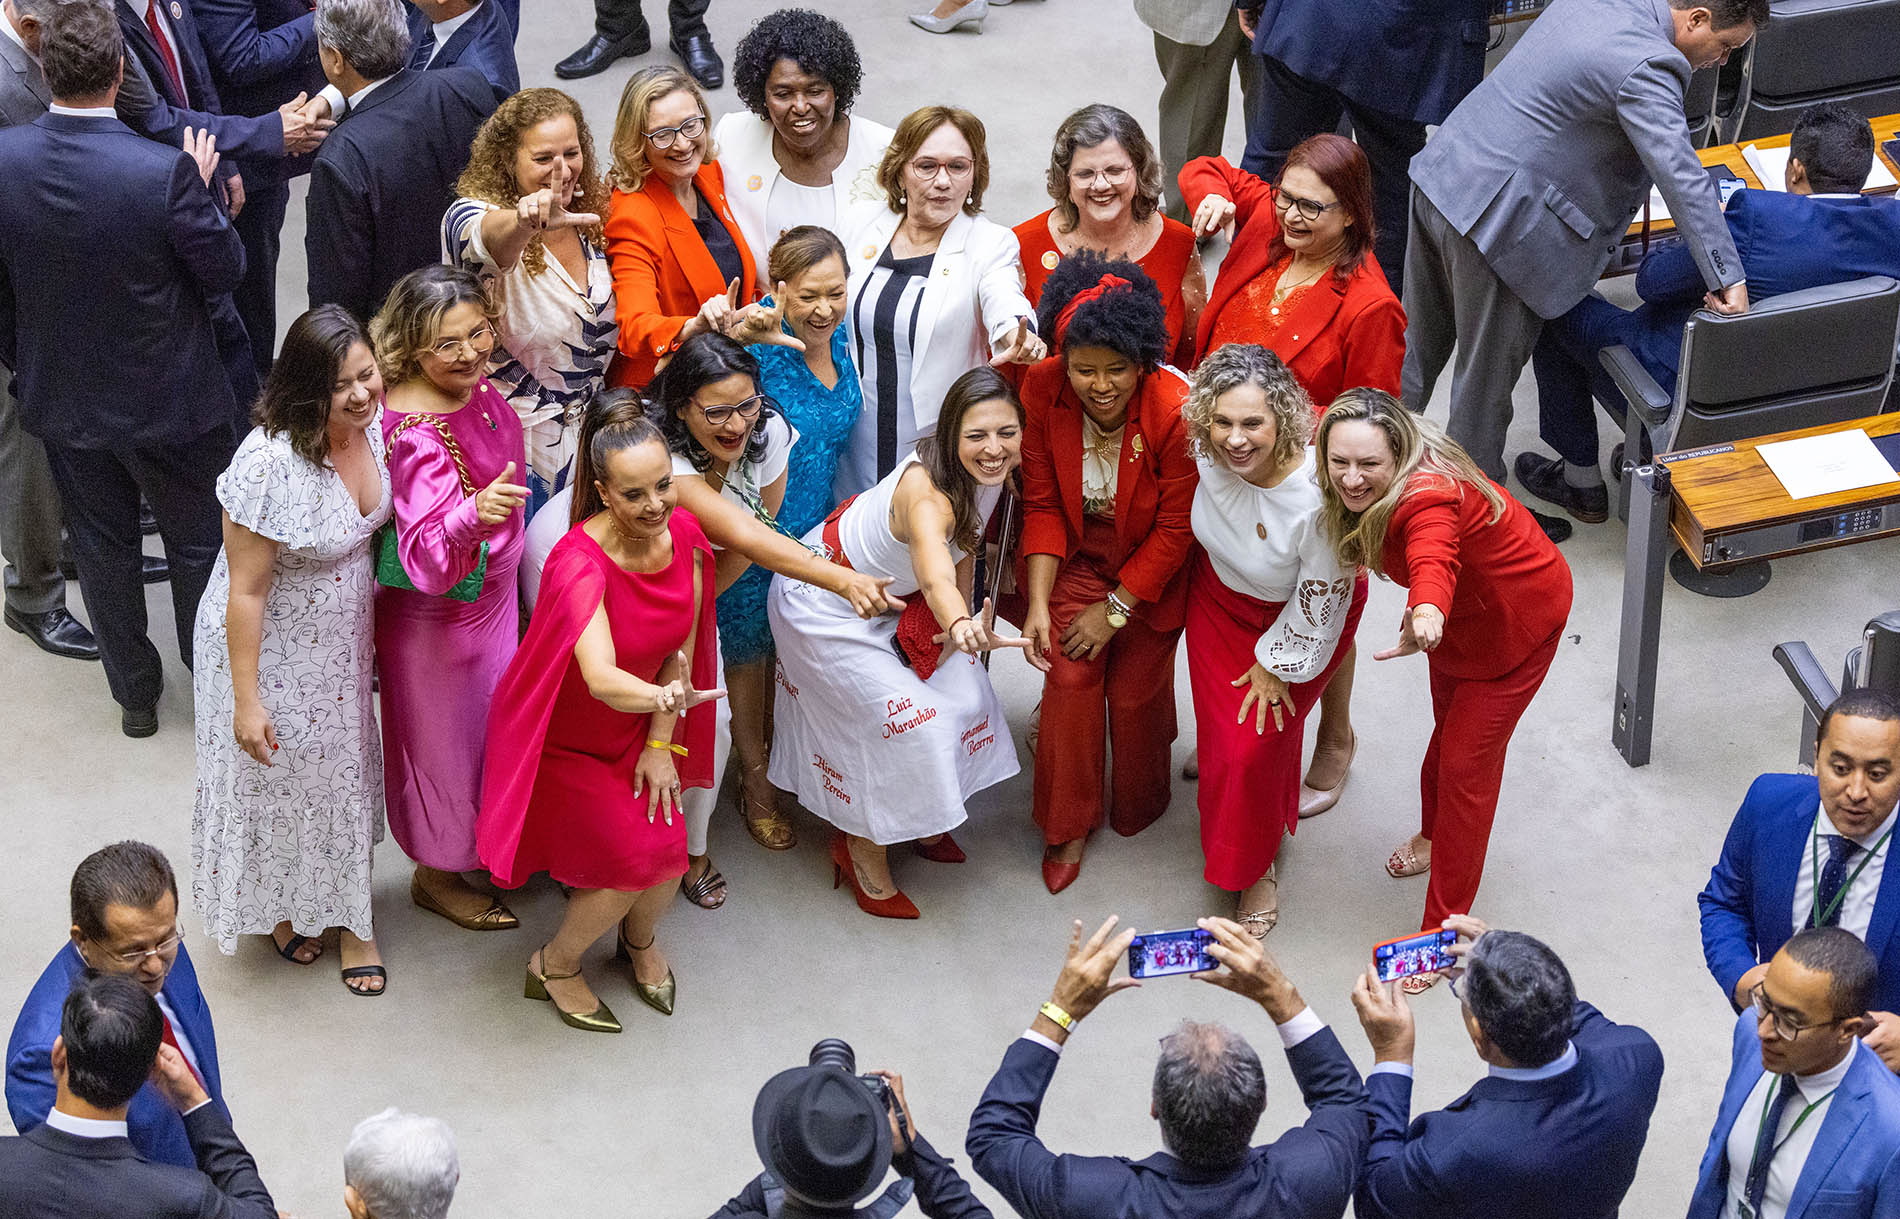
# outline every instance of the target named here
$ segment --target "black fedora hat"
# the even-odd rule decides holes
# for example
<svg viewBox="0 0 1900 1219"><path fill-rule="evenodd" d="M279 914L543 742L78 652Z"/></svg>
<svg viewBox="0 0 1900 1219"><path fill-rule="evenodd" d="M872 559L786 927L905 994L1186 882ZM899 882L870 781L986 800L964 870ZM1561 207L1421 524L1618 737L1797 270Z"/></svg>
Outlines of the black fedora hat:
<svg viewBox="0 0 1900 1219"><path fill-rule="evenodd" d="M752 1117L755 1146L763 1163L791 1192L817 1205L834 1207L851 1205L871 1193L883 1177L891 1159L891 1132L886 1112L858 1079L834 1066L803 1066L784 1070L767 1081L756 1099Z"/></svg>

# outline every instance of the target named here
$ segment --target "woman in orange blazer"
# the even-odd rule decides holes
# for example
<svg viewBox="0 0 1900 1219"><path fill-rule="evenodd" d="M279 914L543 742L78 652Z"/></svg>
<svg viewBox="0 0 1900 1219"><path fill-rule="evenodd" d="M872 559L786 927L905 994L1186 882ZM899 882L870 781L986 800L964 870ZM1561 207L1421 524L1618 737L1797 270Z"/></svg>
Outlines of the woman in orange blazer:
<svg viewBox="0 0 1900 1219"><path fill-rule="evenodd" d="M1059 892L1077 877L1088 835L1104 821L1103 774L1108 743L1113 741L1113 807L1107 819L1118 833L1131 836L1165 813L1170 793L1170 750L1175 734L1174 653L1184 625L1188 559L1194 544L1190 518L1197 477L1180 411L1189 385L1177 371L1162 364L1168 350L1165 307L1155 283L1134 263L1079 253L1062 260L1046 279L1038 306L1038 330L1050 337L1057 354L1030 369L1021 388L1025 414L1022 460L1027 611L1022 633L1050 662L1042 701L1040 739L1034 778L1034 816L1045 837L1043 875L1050 892Z"/></svg>
<svg viewBox="0 0 1900 1219"><path fill-rule="evenodd" d="M614 287L619 351L607 378L615 386L645 387L680 343L704 330L737 333L757 292L754 258L728 206L708 127L707 105L696 83L680 68L657 66L635 72L623 91L612 141L614 184L604 230Z"/></svg>
<svg viewBox="0 0 1900 1219"><path fill-rule="evenodd" d="M1205 237L1236 221L1238 226L1196 328L1195 361L1228 342L1258 343L1280 355L1315 403L1331 403L1343 390L1364 386L1398 394L1406 318L1372 252L1374 232L1370 170L1364 152L1352 141L1330 133L1311 137L1292 149L1277 184L1272 186L1216 157L1198 158L1185 165L1177 177L1197 236Z"/></svg>

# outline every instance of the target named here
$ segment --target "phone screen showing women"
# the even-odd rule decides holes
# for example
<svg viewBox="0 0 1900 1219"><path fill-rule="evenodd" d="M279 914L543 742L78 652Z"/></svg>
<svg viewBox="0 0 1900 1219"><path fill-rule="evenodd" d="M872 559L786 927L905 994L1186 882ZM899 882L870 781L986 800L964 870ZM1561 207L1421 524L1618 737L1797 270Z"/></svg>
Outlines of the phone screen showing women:
<svg viewBox="0 0 1900 1219"><path fill-rule="evenodd" d="M1206 952L1213 939L1211 934L1198 928L1150 933L1136 936L1128 949L1129 975L1135 979L1216 970L1219 964Z"/></svg>
<svg viewBox="0 0 1900 1219"><path fill-rule="evenodd" d="M1455 960L1447 950L1457 939L1456 931L1441 929L1396 938L1376 945L1373 950L1373 959L1379 980L1385 982L1446 970L1455 967Z"/></svg>

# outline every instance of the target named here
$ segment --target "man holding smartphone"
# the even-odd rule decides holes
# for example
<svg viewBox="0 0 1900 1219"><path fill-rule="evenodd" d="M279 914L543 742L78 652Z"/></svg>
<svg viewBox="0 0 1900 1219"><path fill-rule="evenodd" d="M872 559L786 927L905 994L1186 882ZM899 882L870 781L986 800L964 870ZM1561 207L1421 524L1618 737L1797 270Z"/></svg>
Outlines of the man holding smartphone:
<svg viewBox="0 0 1900 1219"><path fill-rule="evenodd" d="M1258 1003L1273 1020L1311 1114L1304 1123L1266 1146L1249 1146L1267 1098L1259 1057L1241 1035L1221 1025L1187 1022L1163 1040L1154 1078L1152 1109L1167 1151L1138 1161L1108 1156L1059 1155L1046 1148L1035 1132L1041 1105L1065 1044L1079 1023L1109 995L1143 984L1134 978L1111 978L1135 937L1133 929L1117 933L1113 915L1084 941L1081 922L1075 922L1063 970L1027 1032L1011 1045L972 1118L965 1146L979 1175L996 1187L1024 1219L1063 1219L1115 1214L1163 1214L1182 1219L1268 1213L1300 1219L1336 1219L1343 1215L1367 1144L1366 1088L1336 1037L1311 1010L1259 941L1227 918L1204 918L1198 925L1215 938L1206 951L1223 968L1191 975Z"/></svg>

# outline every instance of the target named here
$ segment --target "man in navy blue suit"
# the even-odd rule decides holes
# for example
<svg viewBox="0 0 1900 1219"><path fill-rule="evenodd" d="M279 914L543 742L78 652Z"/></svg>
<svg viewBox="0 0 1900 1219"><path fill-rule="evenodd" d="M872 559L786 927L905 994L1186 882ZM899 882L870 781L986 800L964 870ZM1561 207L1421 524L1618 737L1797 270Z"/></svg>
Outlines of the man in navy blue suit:
<svg viewBox="0 0 1900 1219"><path fill-rule="evenodd" d="M504 100L521 88L514 46L514 29L497 0L409 0L408 26L414 44L408 67L418 70L437 69L459 65L477 69L494 87L498 100Z"/></svg>
<svg viewBox="0 0 1900 1219"><path fill-rule="evenodd" d="M1688 1212L1688 1219L1881 1219L1900 1213L1900 1082L1857 1037L1868 1029L1865 1014L1875 986L1875 958L1854 935L1837 927L1819 927L1800 931L1781 947L1750 991L1750 1004L1738 1018L1733 1035L1733 1063Z"/></svg>
<svg viewBox="0 0 1900 1219"><path fill-rule="evenodd" d="M162 853L144 843L122 842L100 849L81 862L71 879L71 939L53 959L30 992L14 1026L7 1050L5 1092L9 1116L22 1135L44 1122L55 1103L57 1089L51 1054L60 1032L63 1006L75 983L87 970L131 977L155 998L165 1021L163 1040L180 1053L212 1102L223 1108L220 1071L211 1017L177 923L178 903L174 873ZM190 1167L197 1165L186 1124L159 1088L147 1083L132 1098L126 1120L133 1149L146 1160Z"/></svg>
<svg viewBox="0 0 1900 1219"><path fill-rule="evenodd" d="M1540 402L1540 437L1560 454L1558 460L1528 451L1517 456L1514 467L1520 483L1536 497L1561 506L1577 521L1596 523L1608 519L1608 494L1599 467L1595 402L1603 403L1620 424L1626 404L1597 359L1600 347L1627 345L1664 390L1674 392L1685 322L1704 303L1705 289L1688 247L1677 241L1651 254L1640 267L1634 285L1645 304L1633 311L1624 310L1593 294L1544 327L1532 355ZM1754 300L1874 274L1900 276L1900 202L1860 194L1874 160L1874 136L1866 119L1841 103L1825 103L1805 109L1793 130L1783 192L1743 190L1733 195L1724 212Z"/></svg>
<svg viewBox="0 0 1900 1219"><path fill-rule="evenodd" d="M1140 983L1109 977L1124 957L1135 932L1116 933L1112 916L1085 942L1076 922L1062 972L1027 1032L1011 1045L971 1119L965 1147L979 1173L1026 1219L1062 1219L1118 1215L1164 1215L1177 1219L1270 1215L1292 1219L1336 1219L1344 1214L1366 1142L1365 1086L1337 1039L1306 1004L1261 944L1228 919L1202 919L1199 924L1215 938L1208 952L1223 968L1193 975L1258 1003L1273 1020L1310 1114L1305 1123L1263 1147L1248 1146L1267 1101L1260 1060L1241 1035L1220 1025L1187 1022L1163 1041L1154 1076L1152 1108L1166 1151L1141 1160L1053 1153L1035 1133L1043 1098L1073 1028L1106 997Z"/></svg>
<svg viewBox="0 0 1900 1219"><path fill-rule="evenodd" d="M1768 968L1767 962L1799 928L1839 925L1861 938L1880 964L1865 1040L1891 1069L1900 1073L1900 911L1900 867L1887 867L1900 806L1900 699L1863 688L1842 694L1822 717L1816 742L1816 775L1768 774L1755 779L1734 819L1708 883L1699 896L1703 950L1710 971L1733 1005L1741 1009Z"/></svg>
<svg viewBox="0 0 1900 1219"><path fill-rule="evenodd" d="M1634 1177L1664 1069L1661 1051L1645 1031L1611 1021L1577 997L1568 971L1552 949L1526 934L1488 930L1478 919L1456 915L1444 923L1461 937L1450 950L1463 963L1451 979L1473 1047L1489 1068L1488 1076L1441 1111L1410 1118L1414 1032L1412 1014L1396 983L1381 984L1370 970L1355 985L1353 999L1377 1060L1367 1080L1373 1119L1371 1141L1354 1202L1357 1219L1465 1219L1476 1216L1562 1216L1566 1219L1612 1219Z"/></svg>

